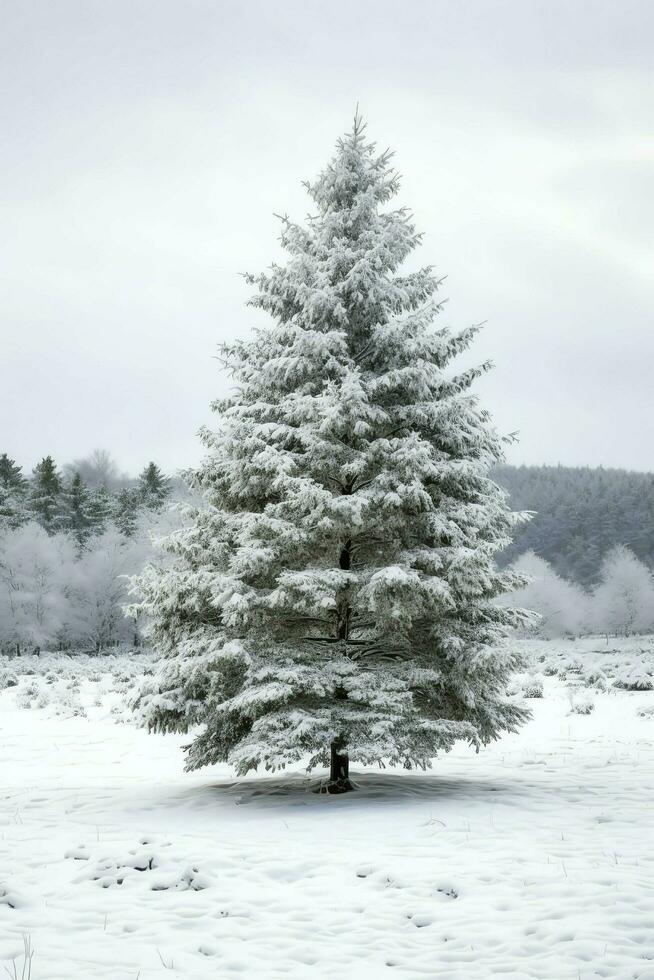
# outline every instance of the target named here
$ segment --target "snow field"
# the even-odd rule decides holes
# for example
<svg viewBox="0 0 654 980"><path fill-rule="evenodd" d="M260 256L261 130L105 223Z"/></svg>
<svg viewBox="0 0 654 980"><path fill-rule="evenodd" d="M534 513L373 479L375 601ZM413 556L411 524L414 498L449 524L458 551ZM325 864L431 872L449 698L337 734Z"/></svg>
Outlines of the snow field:
<svg viewBox="0 0 654 980"><path fill-rule="evenodd" d="M544 694L529 700L535 718L520 732L477 754L461 745L426 773L355 771L359 792L339 798L312 794L317 781L298 771L236 781L224 766L183 774L180 737L150 736L128 724L115 724L118 694L131 688L132 669L124 658L99 658L95 667L65 666L83 713L67 707L56 681L45 680L57 657L42 658L42 671L25 677L17 660L7 664L18 682L0 693L1 788L0 793L0 966L22 973L25 936L32 944L31 980L161 980L240 977L275 978L505 978L654 980L654 855L650 843L654 773L654 693L613 687L616 676L648 661L652 639L570 643L525 642ZM51 692L38 710L27 710L24 688L28 683ZM571 702L582 692L593 700L589 714L575 713ZM608 682L592 687L599 669Z"/></svg>

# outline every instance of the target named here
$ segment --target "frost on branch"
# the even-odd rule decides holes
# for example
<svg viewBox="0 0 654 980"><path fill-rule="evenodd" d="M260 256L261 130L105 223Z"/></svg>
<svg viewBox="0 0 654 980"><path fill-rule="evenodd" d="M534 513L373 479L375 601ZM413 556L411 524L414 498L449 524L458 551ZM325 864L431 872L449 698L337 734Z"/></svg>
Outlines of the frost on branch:
<svg viewBox="0 0 654 980"><path fill-rule="evenodd" d="M227 760L241 775L260 766L274 770L301 759L311 767L330 763L330 745L356 762L424 766L460 738L478 746L516 728L527 713L506 696L506 685L518 659L503 641L529 614L496 604L495 598L524 583L519 573L498 571L493 560L521 516L510 513L505 495L489 477L489 469L502 458L502 443L469 387L488 366L455 374L450 362L472 342L476 327L455 334L434 328L439 281L428 267L401 276L398 268L420 242L408 211L385 208L399 188L389 152L378 154L358 117L351 133L338 142L335 157L309 189L315 212L303 227L282 219L282 239L289 261L249 280L257 289L251 304L269 313L273 322L250 340L221 349L237 390L232 400L216 403L217 426L201 433L208 455L191 480L205 495L207 507L165 542L172 561L147 570L138 583L152 642L162 658L159 674L139 695L138 708L154 731L184 731L202 725L188 749L188 768Z"/></svg>

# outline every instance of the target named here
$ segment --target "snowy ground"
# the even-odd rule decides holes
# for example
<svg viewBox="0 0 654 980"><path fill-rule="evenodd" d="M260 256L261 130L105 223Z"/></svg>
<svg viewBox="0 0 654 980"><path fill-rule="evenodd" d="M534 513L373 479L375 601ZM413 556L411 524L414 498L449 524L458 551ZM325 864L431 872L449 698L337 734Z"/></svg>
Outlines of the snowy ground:
<svg viewBox="0 0 654 980"><path fill-rule="evenodd" d="M31 980L164 980L206 978L533 978L585 980L592 977L654 979L654 805L654 691L646 690L654 661L653 638L619 641L594 638L574 643L528 643L524 646L544 680L544 697L530 699L535 718L523 731L476 755L464 746L436 762L431 774L358 772L359 792L341 798L311 794L315 780L298 773L237 781L222 767L184 775L178 737L153 737L124 722L121 701L148 660L44 657L38 661L9 661L1 671L0 722L0 974L27 980L23 939L32 945ZM633 692L613 686L625 678L641 678ZM542 678L524 678L516 687L526 690Z"/></svg>

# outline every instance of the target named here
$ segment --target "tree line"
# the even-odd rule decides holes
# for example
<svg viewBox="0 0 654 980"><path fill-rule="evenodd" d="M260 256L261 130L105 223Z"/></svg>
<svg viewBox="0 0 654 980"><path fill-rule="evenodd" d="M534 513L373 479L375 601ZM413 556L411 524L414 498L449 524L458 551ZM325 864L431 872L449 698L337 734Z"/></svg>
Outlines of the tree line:
<svg viewBox="0 0 654 980"><path fill-rule="evenodd" d="M71 535L81 552L90 539L102 534L111 523L125 537L133 537L142 511L160 512L172 492L171 481L154 462L149 462L133 482L115 475L116 468L106 466L108 454L97 452L89 459L68 465L62 473L51 455L44 456L35 466L30 477L24 475L21 467L4 452L0 457L0 529L16 529L34 520L47 534L62 532ZM91 474L91 480L83 478L83 470Z"/></svg>
<svg viewBox="0 0 654 980"><path fill-rule="evenodd" d="M499 557L500 564L509 564L524 552L531 551L548 562L557 574L587 589L593 589L601 581L603 561L615 547L625 546L650 569L654 567L654 474L601 468L550 466L503 466L495 468L494 475L498 483L509 492L513 509L535 511L531 521L516 528L512 543Z"/></svg>
<svg viewBox="0 0 654 980"><path fill-rule="evenodd" d="M178 519L165 505L179 493L178 485L151 461L134 480L120 474L108 453L99 450L87 459L79 460L60 469L51 455L44 456L28 477L7 453L0 454L0 652L17 654L48 649L99 650L120 644L139 645L139 625L125 616L123 607L128 598L129 577L138 573L154 555L150 539L153 532L172 529Z"/></svg>
<svg viewBox="0 0 654 980"><path fill-rule="evenodd" d="M532 582L512 598L541 614L535 631L546 638L593 632L624 634L654 631L654 474L602 468L550 466L499 466L494 469L495 480L509 493L513 509L533 512L530 520L516 527L511 545L498 556L498 562L530 577Z"/></svg>
<svg viewBox="0 0 654 980"><path fill-rule="evenodd" d="M186 495L182 481L166 475L156 463L150 461L135 479L121 473L109 453L99 449L89 456L59 467L50 454L39 461L29 476L7 453L0 454L0 650L14 653L42 649L96 649L141 642L138 625L124 616L123 606L128 600L128 579L156 557L150 542L151 533L178 527L179 516L168 512L167 503ZM651 571L654 560L654 475L614 470L555 467L501 467L495 468L495 478L510 494L512 508L537 511L531 521L517 527L513 543L498 558L533 580L511 600L540 613L537 634L552 637L592 632L632 633L654 631L654 584Z"/></svg>

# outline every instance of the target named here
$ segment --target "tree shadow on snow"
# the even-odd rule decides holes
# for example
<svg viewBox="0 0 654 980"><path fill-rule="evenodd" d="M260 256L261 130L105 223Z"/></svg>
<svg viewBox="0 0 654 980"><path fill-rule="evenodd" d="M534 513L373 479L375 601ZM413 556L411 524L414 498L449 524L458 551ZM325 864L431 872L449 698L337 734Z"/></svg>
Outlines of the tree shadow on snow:
<svg viewBox="0 0 654 980"><path fill-rule="evenodd" d="M437 772L418 773L395 771L355 771L350 774L357 791L334 796L319 792L325 777L295 773L220 781L205 785L200 792L225 800L230 797L236 805L270 806L276 804L303 806L311 805L345 807L356 806L369 801L398 804L422 801L433 802L487 800L496 795L522 795L527 789L520 781L459 777L440 777Z"/></svg>

